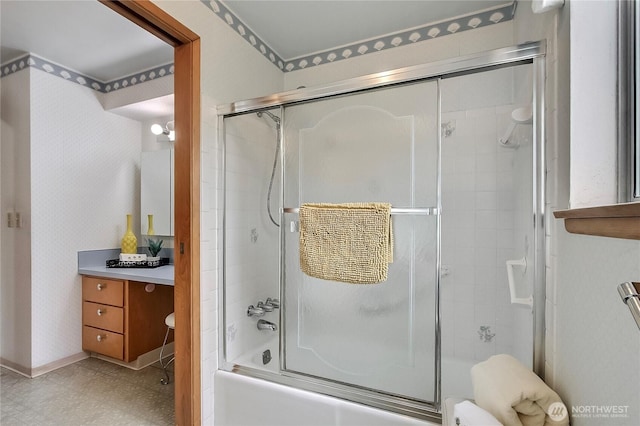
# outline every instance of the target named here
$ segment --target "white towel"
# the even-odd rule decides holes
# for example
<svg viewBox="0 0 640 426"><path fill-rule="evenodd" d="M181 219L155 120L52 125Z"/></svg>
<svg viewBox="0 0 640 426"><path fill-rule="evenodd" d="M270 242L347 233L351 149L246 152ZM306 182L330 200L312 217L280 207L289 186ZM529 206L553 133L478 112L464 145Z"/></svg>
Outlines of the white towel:
<svg viewBox="0 0 640 426"><path fill-rule="evenodd" d="M493 415L470 401L467 400L454 405L453 416L454 425L467 426L503 426Z"/></svg>
<svg viewBox="0 0 640 426"><path fill-rule="evenodd" d="M488 411L506 426L564 426L569 424L568 412L557 393L547 386L538 376L512 356L504 354L499 354L473 366L471 370L475 403L480 407Z"/></svg>

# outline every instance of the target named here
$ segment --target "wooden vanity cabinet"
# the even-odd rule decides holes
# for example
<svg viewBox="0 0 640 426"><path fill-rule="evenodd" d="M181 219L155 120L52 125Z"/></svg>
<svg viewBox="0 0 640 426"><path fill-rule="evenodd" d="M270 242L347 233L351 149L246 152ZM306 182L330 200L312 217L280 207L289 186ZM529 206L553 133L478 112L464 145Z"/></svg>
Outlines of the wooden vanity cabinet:
<svg viewBox="0 0 640 426"><path fill-rule="evenodd" d="M83 350L100 354L126 362L132 362L141 355L158 348L162 345L166 331L165 317L173 311L173 287L165 285L152 285L147 287L148 283L87 276L82 276L83 307L82 312L83 325L82 342ZM171 335L169 341L173 340Z"/></svg>

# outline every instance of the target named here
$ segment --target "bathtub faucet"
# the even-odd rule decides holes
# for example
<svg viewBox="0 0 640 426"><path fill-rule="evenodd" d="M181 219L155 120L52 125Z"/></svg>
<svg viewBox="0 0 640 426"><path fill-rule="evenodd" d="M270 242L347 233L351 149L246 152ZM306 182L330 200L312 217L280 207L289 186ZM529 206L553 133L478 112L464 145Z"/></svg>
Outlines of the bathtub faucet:
<svg viewBox="0 0 640 426"><path fill-rule="evenodd" d="M277 327L274 323L261 319L257 321L257 328L260 330L266 330L277 331Z"/></svg>
<svg viewBox="0 0 640 426"><path fill-rule="evenodd" d="M252 305L250 305L247 309L247 316L251 317L254 316L264 316L265 314L265 310L259 307L255 307Z"/></svg>

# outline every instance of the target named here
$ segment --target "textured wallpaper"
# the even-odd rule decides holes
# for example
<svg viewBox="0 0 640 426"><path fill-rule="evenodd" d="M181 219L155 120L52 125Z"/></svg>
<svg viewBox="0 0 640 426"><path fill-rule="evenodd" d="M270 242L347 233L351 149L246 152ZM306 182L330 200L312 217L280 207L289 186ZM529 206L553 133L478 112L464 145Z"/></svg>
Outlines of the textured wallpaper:
<svg viewBox="0 0 640 426"><path fill-rule="evenodd" d="M103 111L95 91L31 69L31 192L32 208L28 225L32 238L32 367L38 367L77 353L81 351L81 281L77 273L77 251L118 247L126 225L125 214L130 213L139 218L139 162L141 147L141 128L139 122ZM139 224L135 221L134 231L139 236Z"/></svg>

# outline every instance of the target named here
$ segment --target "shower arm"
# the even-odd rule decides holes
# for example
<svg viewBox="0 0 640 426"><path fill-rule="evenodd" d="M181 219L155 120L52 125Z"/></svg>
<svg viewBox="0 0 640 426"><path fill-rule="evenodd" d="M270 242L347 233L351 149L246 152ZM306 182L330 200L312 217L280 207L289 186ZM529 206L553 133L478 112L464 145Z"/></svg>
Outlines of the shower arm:
<svg viewBox="0 0 640 426"><path fill-rule="evenodd" d="M517 123L512 121L508 127L504 134L500 139L499 137L499 143L503 145L507 144L514 130Z"/></svg>

